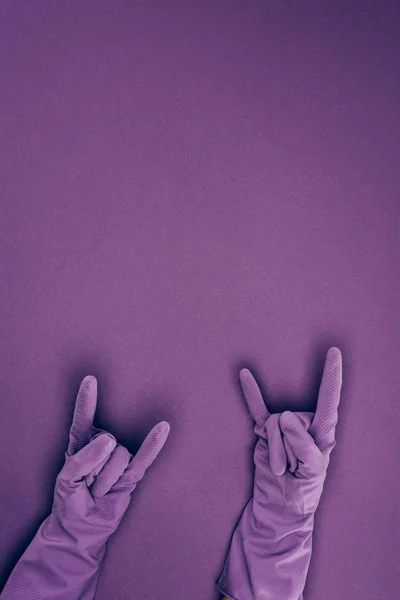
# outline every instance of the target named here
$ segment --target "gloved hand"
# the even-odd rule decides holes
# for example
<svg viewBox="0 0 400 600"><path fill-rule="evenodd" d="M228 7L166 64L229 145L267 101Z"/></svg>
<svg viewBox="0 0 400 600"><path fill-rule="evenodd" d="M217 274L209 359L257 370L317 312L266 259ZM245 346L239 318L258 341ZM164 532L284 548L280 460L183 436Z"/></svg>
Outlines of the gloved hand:
<svg viewBox="0 0 400 600"><path fill-rule="evenodd" d="M168 423L162 422L153 428L134 457L109 434L93 426L97 397L97 380L90 375L82 381L77 398L64 465L56 480L52 510L50 516L43 522L33 540L14 569L1 595L1 600L93 600L101 563L105 553L107 540L117 528L130 502L132 492L164 445L170 429Z"/></svg>
<svg viewBox="0 0 400 600"><path fill-rule="evenodd" d="M255 422L255 432L258 437L254 453L255 471L253 497L247 505L236 528L222 574L218 581L218 587L225 596L234 600L301 600L311 556L314 517L321 495L331 452L335 444L335 434L342 381L342 363L340 350L331 347L327 355L315 413L286 411L282 413L270 415L264 403L260 390L250 371L243 369L240 373L241 386L250 412Z"/></svg>

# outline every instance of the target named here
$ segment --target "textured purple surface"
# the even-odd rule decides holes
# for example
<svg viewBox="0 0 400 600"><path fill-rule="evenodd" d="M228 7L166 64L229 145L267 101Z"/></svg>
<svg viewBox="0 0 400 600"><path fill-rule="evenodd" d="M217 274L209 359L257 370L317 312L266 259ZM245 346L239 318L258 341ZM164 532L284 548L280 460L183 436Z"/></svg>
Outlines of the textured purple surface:
<svg viewBox="0 0 400 600"><path fill-rule="evenodd" d="M397 600L400 552L398 498L399 408L399 201L400 6L397 1L374 1L168 2L59 2L4 0L0 6L1 102L1 230L2 292L0 442L0 567L3 580L50 508L54 479L62 464L75 397L82 377L92 373L99 379L99 422L133 451L151 426L164 419L171 423L171 436L161 456L136 494L123 526L112 540L100 580L98 599L212 600L232 530L251 489L252 425L239 392L238 367L249 366L261 381L272 409L313 410L325 351L332 344L343 349L344 382L335 449L316 523L315 547L305 595L308 600Z"/></svg>

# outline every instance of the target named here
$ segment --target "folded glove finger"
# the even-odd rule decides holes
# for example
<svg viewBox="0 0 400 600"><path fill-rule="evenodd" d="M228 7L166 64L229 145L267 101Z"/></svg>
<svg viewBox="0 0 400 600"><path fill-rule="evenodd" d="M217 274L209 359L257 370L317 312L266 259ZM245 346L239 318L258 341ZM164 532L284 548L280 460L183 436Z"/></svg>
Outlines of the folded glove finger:
<svg viewBox="0 0 400 600"><path fill-rule="evenodd" d="M91 487L99 474L110 458L108 455L107 455L100 464L95 467L86 477L85 475L86 486Z"/></svg>
<svg viewBox="0 0 400 600"><path fill-rule="evenodd" d="M97 476L108 460L108 456L106 456L101 463L96 466L85 478L86 484L89 488L93 484ZM103 429L98 429L97 427L93 427L93 432L95 432L92 438L92 441L100 435L104 433L109 433ZM115 437L111 434L110 432L111 437Z"/></svg>
<svg viewBox="0 0 400 600"><path fill-rule="evenodd" d="M124 472L128 465L132 456L124 446L118 444L104 466L99 473L91 489L92 495L98 498L102 497L109 492L113 485L117 482Z"/></svg>
<svg viewBox="0 0 400 600"><path fill-rule="evenodd" d="M160 422L153 428L147 436L136 454L131 460L124 473L116 484L111 488L114 490L126 487L130 487L134 488L137 483L142 479L146 471L156 458L163 447L167 439L170 429L168 422Z"/></svg>
<svg viewBox="0 0 400 600"><path fill-rule="evenodd" d="M283 442L287 457L289 465L288 469L290 473L294 473L297 469L298 463L297 459L289 442L287 436L283 435Z"/></svg>
<svg viewBox="0 0 400 600"><path fill-rule="evenodd" d="M286 452L288 459L289 465L289 469L288 467L289 472L294 473L298 466L298 461L295 455L291 446L288 441L287 437L283 436L283 441ZM295 412L296 416L302 424L304 429L308 431L311 422L314 415L314 413L308 412Z"/></svg>
<svg viewBox="0 0 400 600"><path fill-rule="evenodd" d="M316 445L313 438L305 429L298 417L293 412L286 411L280 415L280 424L283 434L292 450L298 462L296 474L307 478L312 476L319 475L325 470L325 464L323 456L321 452Z"/></svg>
<svg viewBox="0 0 400 600"><path fill-rule="evenodd" d="M109 459L109 456L106 456L101 463L98 464L89 474L85 476L86 485L89 487L92 486L96 478L100 472ZM93 427L93 431L97 432L93 436L91 441L103 434L108 434L108 431L98 429ZM113 438L112 434L109 434Z"/></svg>
<svg viewBox="0 0 400 600"><path fill-rule="evenodd" d="M273 473L278 476L283 474L287 467L288 459L283 442L282 433L279 426L279 414L273 414L267 419L266 424L267 437L269 452L269 459L270 467Z"/></svg>
<svg viewBox="0 0 400 600"><path fill-rule="evenodd" d="M92 431L93 423L97 402L97 381L95 377L91 376L86 376L81 383L77 397L71 426L69 434L69 442L67 452L68 456L76 453L89 443L92 436Z"/></svg>
<svg viewBox="0 0 400 600"><path fill-rule="evenodd" d="M314 413L310 412L295 412L296 417L298 418L303 425L304 429L308 432L309 428L314 416Z"/></svg>
<svg viewBox="0 0 400 600"><path fill-rule="evenodd" d="M342 383L342 359L340 350L332 346L327 353L318 399L315 415L309 429L310 434L314 437L315 442L322 452L332 450L335 444L335 430L338 419L338 408Z"/></svg>
<svg viewBox="0 0 400 600"><path fill-rule="evenodd" d="M263 427L270 414L266 406L257 382L251 372L247 369L240 369L240 383L250 414L258 427Z"/></svg>
<svg viewBox="0 0 400 600"><path fill-rule="evenodd" d="M102 463L109 458L117 443L115 439L109 434L102 434L92 440L82 449L72 456L67 456L65 464L59 476L63 480L73 483L78 482L85 477Z"/></svg>

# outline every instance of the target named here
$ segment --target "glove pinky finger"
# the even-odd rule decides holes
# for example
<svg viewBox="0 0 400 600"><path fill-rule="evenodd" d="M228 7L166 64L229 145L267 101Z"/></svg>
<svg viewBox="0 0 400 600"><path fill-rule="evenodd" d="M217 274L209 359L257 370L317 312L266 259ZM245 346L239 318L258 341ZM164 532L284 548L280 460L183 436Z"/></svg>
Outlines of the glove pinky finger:
<svg viewBox="0 0 400 600"><path fill-rule="evenodd" d="M169 435L170 427L167 422L160 422L152 429L143 442L136 455L132 458L120 479L115 485L117 488L128 487L135 487L138 482L143 478L146 471L153 463L162 449Z"/></svg>

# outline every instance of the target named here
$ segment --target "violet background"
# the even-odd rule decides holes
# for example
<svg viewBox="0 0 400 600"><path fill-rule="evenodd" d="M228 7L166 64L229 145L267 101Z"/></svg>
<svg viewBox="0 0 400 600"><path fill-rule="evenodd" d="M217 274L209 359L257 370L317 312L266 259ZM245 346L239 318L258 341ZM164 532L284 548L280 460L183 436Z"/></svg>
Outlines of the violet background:
<svg viewBox="0 0 400 600"><path fill-rule="evenodd" d="M1 154L1 260L0 571L2 583L50 508L54 479L62 464L75 397L81 379L88 373L99 377L99 423L134 450L157 420L167 419L173 428L166 448L136 493L122 526L110 542L96 599L216 600L215 586L235 523L251 491L252 425L238 387L238 369L245 365L255 370L272 410L314 408L325 351L333 344L343 349L344 383L336 447L316 522L315 547L305 595L306 600L396 600L400 586L399 495L399 217L400 4L396 1L184 1L3 1L0 8Z"/></svg>

